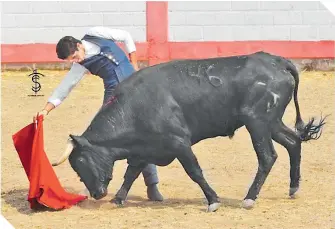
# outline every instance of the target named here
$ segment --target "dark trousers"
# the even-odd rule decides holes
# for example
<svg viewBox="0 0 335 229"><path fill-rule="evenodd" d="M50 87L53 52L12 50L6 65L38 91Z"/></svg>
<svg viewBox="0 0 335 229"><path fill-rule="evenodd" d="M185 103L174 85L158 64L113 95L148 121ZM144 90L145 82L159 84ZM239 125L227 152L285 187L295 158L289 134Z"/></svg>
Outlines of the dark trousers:
<svg viewBox="0 0 335 229"><path fill-rule="evenodd" d="M142 173L146 186L154 184L156 184L159 182L158 178L156 165L152 164L148 164L143 170ZM106 88L104 94L103 105L107 103L108 101L112 96L114 88Z"/></svg>

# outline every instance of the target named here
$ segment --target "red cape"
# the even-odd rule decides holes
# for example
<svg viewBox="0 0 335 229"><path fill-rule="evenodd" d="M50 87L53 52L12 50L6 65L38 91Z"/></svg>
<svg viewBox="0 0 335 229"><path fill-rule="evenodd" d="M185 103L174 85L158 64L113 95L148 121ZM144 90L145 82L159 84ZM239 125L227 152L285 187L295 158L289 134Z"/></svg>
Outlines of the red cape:
<svg viewBox="0 0 335 229"><path fill-rule="evenodd" d="M79 202L87 198L87 196L78 195L69 193L64 190L61 185L48 159L44 150L43 125L43 116L38 116L37 123L31 123L12 136L15 147L30 183L28 198L31 209L39 208L43 205L50 208L58 210L60 209L69 208Z"/></svg>

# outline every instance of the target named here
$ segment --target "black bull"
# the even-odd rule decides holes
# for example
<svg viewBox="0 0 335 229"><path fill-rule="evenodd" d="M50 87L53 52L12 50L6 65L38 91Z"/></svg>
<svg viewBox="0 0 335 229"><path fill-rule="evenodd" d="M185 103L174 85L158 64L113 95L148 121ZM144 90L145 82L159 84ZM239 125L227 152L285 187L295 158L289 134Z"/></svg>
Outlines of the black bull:
<svg viewBox="0 0 335 229"><path fill-rule="evenodd" d="M245 126L250 135L259 163L257 174L242 204L247 208L252 207L277 157L272 140L276 141L287 149L290 160L290 197L299 189L301 154L301 142L320 137L324 119L320 120L319 124L313 125L314 118L305 125L301 118L297 96L299 77L296 68L289 60L262 52L248 55L198 60L182 60L161 64L143 69L135 73L116 87L112 100L98 112L85 132L80 136L71 135L70 147L56 165L61 164L69 155L69 162L84 183L93 198L98 199L106 197L108 184L112 178L113 167L116 160L127 159L129 164L124 177L124 182L113 200L118 204L123 204L134 181L148 162L164 167L177 158L191 179L200 186L208 201L208 211L216 211L220 204L219 197L206 181L191 146L204 139L219 136L227 136L232 137L238 128ZM283 114L292 97L293 94L296 111L295 131L288 128L282 121Z"/></svg>

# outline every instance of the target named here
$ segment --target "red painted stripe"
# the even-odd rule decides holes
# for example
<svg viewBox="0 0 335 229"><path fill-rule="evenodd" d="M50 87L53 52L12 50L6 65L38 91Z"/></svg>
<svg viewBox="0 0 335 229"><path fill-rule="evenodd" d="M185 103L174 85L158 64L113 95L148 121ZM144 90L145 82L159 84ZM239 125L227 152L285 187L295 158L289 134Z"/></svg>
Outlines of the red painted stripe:
<svg viewBox="0 0 335 229"><path fill-rule="evenodd" d="M164 43L168 41L168 2L158 2L148 1L146 4L146 12L147 29L146 27L147 35L147 41L151 43Z"/></svg>
<svg viewBox="0 0 335 229"><path fill-rule="evenodd" d="M297 59L334 58L334 41L258 41L234 41L232 42L170 42L169 45L170 59L203 58L222 56L238 55L251 53L259 51L264 51L288 58Z"/></svg>
<svg viewBox="0 0 335 229"><path fill-rule="evenodd" d="M168 2L155 2L149 1L146 3L147 17L147 27L146 29L147 33L148 51L149 65L152 65L169 60L169 56L168 41Z"/></svg>
<svg viewBox="0 0 335 229"><path fill-rule="evenodd" d="M195 59L222 56L238 55L251 53L262 50L268 52L288 58L299 59L335 58L334 52L335 48L334 41L318 41L316 42L310 41L236 41L234 42L169 42L149 45L145 42L136 44L138 60L148 60L150 65L155 64L173 59L182 59L191 58ZM2 44L1 62L4 64L9 63L50 63L63 62L56 57L55 49L55 44L26 44L18 45ZM120 47L125 50L123 44L120 44Z"/></svg>
<svg viewBox="0 0 335 229"><path fill-rule="evenodd" d="M26 63L47 62L51 63L56 62L63 62L58 59L55 50L56 44L1 44L1 63Z"/></svg>
<svg viewBox="0 0 335 229"><path fill-rule="evenodd" d="M5 64L12 63L59 63L64 62L58 58L56 52L56 44L1 44L1 63ZM136 43L137 52L137 56L138 60L148 60L147 47L148 46L146 42ZM125 51L125 47L122 43L118 45Z"/></svg>

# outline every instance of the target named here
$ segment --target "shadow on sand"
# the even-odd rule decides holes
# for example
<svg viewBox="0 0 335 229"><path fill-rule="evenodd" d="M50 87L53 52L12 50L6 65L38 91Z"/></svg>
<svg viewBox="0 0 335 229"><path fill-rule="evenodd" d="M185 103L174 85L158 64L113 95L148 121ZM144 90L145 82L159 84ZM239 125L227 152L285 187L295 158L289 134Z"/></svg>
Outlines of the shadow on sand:
<svg viewBox="0 0 335 229"><path fill-rule="evenodd" d="M166 198L164 201L160 202L149 201L148 199L139 196L129 195L126 200L123 206L118 206L112 201L113 196L108 195L104 199L96 200L89 198L81 202L79 202L76 206L83 209L98 209L110 205L110 208L116 210L120 208L150 208L159 209L168 208L181 209L186 207L184 206L190 205L202 208L202 211L206 211L207 207L207 203L206 199L202 198L183 199L175 198ZM13 190L1 193L1 197L5 204L10 205L11 207L16 209L19 213L27 215L31 215L35 213L46 212L51 212L62 211L60 210L54 210L43 206L38 209L30 209L30 204L27 199L29 189L19 189L17 190ZM221 198L221 207L232 208L241 208L241 200L226 198ZM66 188L67 191L71 193L77 193L76 191L70 188Z"/></svg>

